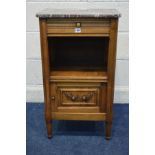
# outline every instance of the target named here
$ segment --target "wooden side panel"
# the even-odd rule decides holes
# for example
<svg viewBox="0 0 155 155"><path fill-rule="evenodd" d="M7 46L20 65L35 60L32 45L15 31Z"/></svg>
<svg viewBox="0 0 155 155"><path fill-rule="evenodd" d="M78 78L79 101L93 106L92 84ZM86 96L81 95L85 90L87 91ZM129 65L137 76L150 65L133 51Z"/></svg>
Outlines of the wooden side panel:
<svg viewBox="0 0 155 155"><path fill-rule="evenodd" d="M118 20L119 19L111 19L111 23L110 38L109 48L108 61L108 78L107 95L107 105L106 110L107 114L106 121L106 137L108 140L111 136L112 117L112 109L114 93L114 88L115 72L116 56L116 50L117 36Z"/></svg>
<svg viewBox="0 0 155 155"><path fill-rule="evenodd" d="M49 121L51 120L51 116L50 114L51 110L50 97L50 91L49 76L50 78L49 64L48 49L47 32L47 28L46 19L40 19L40 32L41 48L42 64L43 78L44 92L45 108L45 118L48 122Z"/></svg>
<svg viewBox="0 0 155 155"><path fill-rule="evenodd" d="M116 48L117 38L117 34L118 20L116 19L112 19L111 23L110 40L109 46L108 63L108 85L107 90L108 94L106 95L108 95L107 100L107 113L110 114L109 120L110 119L111 119L112 110L112 106L114 93L114 87L115 73L116 57Z"/></svg>

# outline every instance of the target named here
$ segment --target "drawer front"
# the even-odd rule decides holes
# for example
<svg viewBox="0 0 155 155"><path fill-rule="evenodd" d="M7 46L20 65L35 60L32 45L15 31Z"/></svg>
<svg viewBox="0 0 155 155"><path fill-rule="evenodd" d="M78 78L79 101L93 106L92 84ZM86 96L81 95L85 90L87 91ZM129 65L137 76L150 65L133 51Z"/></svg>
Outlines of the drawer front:
<svg viewBox="0 0 155 155"><path fill-rule="evenodd" d="M106 19L102 20L72 20L50 20L50 18L47 22L47 26L48 34L66 34L108 34L110 31L110 20Z"/></svg>
<svg viewBox="0 0 155 155"><path fill-rule="evenodd" d="M106 84L96 83L62 83L64 82L56 83L55 82L51 84L51 97L52 111L55 112L85 112L83 113L92 112L103 112L105 111L106 101Z"/></svg>

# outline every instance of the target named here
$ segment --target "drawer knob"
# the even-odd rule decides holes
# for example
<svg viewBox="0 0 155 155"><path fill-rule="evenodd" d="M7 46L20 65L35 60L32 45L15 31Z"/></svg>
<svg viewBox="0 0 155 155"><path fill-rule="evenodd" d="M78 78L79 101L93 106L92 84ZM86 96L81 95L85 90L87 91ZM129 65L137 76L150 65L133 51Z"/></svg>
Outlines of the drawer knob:
<svg viewBox="0 0 155 155"><path fill-rule="evenodd" d="M55 96L52 96L51 99L54 100L55 100Z"/></svg>

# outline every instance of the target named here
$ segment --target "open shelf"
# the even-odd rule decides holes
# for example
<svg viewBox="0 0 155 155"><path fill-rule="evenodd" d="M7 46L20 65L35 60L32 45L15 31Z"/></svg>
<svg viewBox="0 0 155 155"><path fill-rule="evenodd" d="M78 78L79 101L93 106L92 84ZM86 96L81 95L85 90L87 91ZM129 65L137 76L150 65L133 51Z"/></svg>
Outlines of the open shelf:
<svg viewBox="0 0 155 155"><path fill-rule="evenodd" d="M89 74L89 71L95 71L99 71L99 74L107 71L107 64L108 50L109 38L107 37L49 37L48 39L49 47L50 71L81 71L84 75ZM92 74L93 77L94 73L90 72L90 76ZM82 71L86 71L86 73L82 72ZM75 72L80 75L79 72Z"/></svg>

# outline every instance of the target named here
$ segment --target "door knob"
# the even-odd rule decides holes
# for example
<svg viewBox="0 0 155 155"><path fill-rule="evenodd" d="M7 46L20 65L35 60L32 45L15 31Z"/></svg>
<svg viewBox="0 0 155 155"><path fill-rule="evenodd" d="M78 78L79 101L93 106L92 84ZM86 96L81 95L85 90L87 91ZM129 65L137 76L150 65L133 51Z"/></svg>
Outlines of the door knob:
<svg viewBox="0 0 155 155"><path fill-rule="evenodd" d="M55 100L55 96L52 96L51 99L54 100Z"/></svg>

